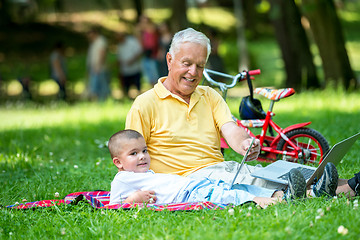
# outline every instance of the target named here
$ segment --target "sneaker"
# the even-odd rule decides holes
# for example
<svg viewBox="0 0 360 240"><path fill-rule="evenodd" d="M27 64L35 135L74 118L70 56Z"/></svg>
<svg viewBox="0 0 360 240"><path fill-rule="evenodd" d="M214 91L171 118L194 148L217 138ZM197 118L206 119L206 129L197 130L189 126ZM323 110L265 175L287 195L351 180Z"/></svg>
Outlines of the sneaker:
<svg viewBox="0 0 360 240"><path fill-rule="evenodd" d="M301 198L305 197L306 189L306 182L304 177L300 171L296 169L291 169L289 173L288 174L288 187L284 194L284 199L288 202L294 199Z"/></svg>
<svg viewBox="0 0 360 240"><path fill-rule="evenodd" d="M353 191L355 192L355 196L359 196L360 194L360 172L358 172L354 177L348 180L348 184Z"/></svg>
<svg viewBox="0 0 360 240"><path fill-rule="evenodd" d="M336 191L338 183L338 174L335 166L333 163L329 162L330 163L327 163L325 167L324 172L320 179L314 184L312 188L312 192L315 197L325 196L329 196L332 197L336 195Z"/></svg>

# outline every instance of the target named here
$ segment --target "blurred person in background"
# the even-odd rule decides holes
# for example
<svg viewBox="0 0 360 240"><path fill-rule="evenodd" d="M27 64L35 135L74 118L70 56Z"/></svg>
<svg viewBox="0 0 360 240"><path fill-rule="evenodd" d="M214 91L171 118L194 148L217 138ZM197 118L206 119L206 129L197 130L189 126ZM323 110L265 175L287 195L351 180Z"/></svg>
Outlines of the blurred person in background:
<svg viewBox="0 0 360 240"><path fill-rule="evenodd" d="M66 90L67 74L67 70L64 53L64 46L63 42L60 41L56 43L55 44L50 56L50 60L51 78L58 84L59 88L59 95L58 95L60 99L66 100Z"/></svg>
<svg viewBox="0 0 360 240"><path fill-rule="evenodd" d="M129 35L123 32L119 32L117 36L118 42L116 56L117 54L117 63L119 71L118 77L120 81L120 85L122 88L125 96L132 98L129 94L129 90L132 85L135 85L139 93L141 89L141 75L142 77L141 70L142 70L141 65L141 61L143 50L141 44L137 38L133 35Z"/></svg>
<svg viewBox="0 0 360 240"><path fill-rule="evenodd" d="M33 96L31 92L30 87L32 80L31 82L31 77L24 75L26 76L19 76L17 79L21 85L23 89L23 96L24 98L29 100L33 100Z"/></svg>
<svg viewBox="0 0 360 240"><path fill-rule="evenodd" d="M108 44L106 38L100 34L100 30L97 28L92 28L88 33L88 38L90 42L87 58L87 69L89 76L89 91L91 99L101 100L105 100L108 96L110 92L109 83L109 74L106 66L107 50Z"/></svg>
<svg viewBox="0 0 360 240"><path fill-rule="evenodd" d="M207 68L217 71L221 72L225 72L225 70L224 63L222 58L219 54L219 51L218 51L220 43L220 40L218 36L218 32L217 30L213 28L209 28L206 32L206 34L209 38L211 43L211 54L210 54L208 59Z"/></svg>
<svg viewBox="0 0 360 240"><path fill-rule="evenodd" d="M159 40L158 62L158 67L159 77L167 76L168 74L168 69L166 59L166 55L169 50L171 42L173 35L170 29L170 26L168 22L163 22L158 26Z"/></svg>
<svg viewBox="0 0 360 240"><path fill-rule="evenodd" d="M141 15L136 29L137 31L137 35L142 45L144 54L143 59L143 70L144 74L152 86L158 81L159 75L157 65L157 56L159 45L158 35L156 26L150 18L145 15Z"/></svg>

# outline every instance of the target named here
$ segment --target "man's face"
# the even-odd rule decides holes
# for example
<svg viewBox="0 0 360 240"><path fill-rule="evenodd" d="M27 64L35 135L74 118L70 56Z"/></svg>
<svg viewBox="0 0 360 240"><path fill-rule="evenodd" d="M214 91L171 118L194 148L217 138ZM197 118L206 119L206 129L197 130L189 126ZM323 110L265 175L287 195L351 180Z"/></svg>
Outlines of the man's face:
<svg viewBox="0 0 360 240"><path fill-rule="evenodd" d="M125 171L129 171L137 173L143 173L149 170L150 164L150 156L147 151L147 147L144 139L142 138L127 140L122 146L121 151L117 157L119 161L117 167L121 170Z"/></svg>
<svg viewBox="0 0 360 240"><path fill-rule="evenodd" d="M170 55L170 53L167 54L167 60L169 72L168 78L164 83L165 87L171 92L179 96L185 100L185 101L190 100L190 96L195 90L197 86L200 82L202 78L203 71L206 63L207 53L207 48L199 44L195 43L186 42L181 45L179 51L174 54L175 56Z"/></svg>

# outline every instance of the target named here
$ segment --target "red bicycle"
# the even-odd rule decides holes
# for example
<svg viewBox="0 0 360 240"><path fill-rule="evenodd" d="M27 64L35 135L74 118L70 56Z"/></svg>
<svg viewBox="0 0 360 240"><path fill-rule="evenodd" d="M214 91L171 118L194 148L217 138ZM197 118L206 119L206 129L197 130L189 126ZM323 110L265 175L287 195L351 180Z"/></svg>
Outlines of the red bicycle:
<svg viewBox="0 0 360 240"><path fill-rule="evenodd" d="M240 72L235 76L215 71L205 68L204 73L205 79L213 86L219 87L223 97L226 101L227 94L227 90L234 87L239 81L247 80L250 92L250 95L243 98L240 105L239 110L240 116L242 120L233 117L237 124L245 129L250 136L255 137L260 140L261 150L260 154L257 160L262 161L275 161L280 159L305 164L313 164L318 165L322 160L325 154L329 149L329 145L326 139L318 131L306 127L312 122L306 122L292 125L283 129L272 120L276 113L273 113L274 104L282 99L293 95L296 91L292 88L277 89L261 88L257 88L253 90L251 79L256 75L260 74L260 69L256 70ZM266 113L262 110L261 102L257 99L253 98L253 93L259 94L270 100L270 106ZM228 84L222 82L216 81L211 77L213 75L224 78L229 78L233 80ZM249 128L261 128L261 133L258 135L253 134ZM221 148L229 148L224 139L222 139ZM274 135L274 130L278 134Z"/></svg>

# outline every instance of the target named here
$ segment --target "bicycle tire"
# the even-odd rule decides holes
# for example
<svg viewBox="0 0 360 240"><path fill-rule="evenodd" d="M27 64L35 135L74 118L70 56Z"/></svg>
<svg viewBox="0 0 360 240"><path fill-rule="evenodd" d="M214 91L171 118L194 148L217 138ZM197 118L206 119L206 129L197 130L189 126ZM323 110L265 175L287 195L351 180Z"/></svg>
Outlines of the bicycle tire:
<svg viewBox="0 0 360 240"><path fill-rule="evenodd" d="M307 128L301 128L299 129L295 129L290 131L285 134L287 138L298 146L302 146L302 152L300 153L298 158L288 157L290 156L285 156L285 160L289 161L296 162L303 164L312 164L319 165L323 158L329 149L329 145L327 141L324 136L317 131L313 129ZM295 150L282 138L277 145L277 150L280 150L290 152ZM284 156L280 154L279 158L280 156Z"/></svg>

